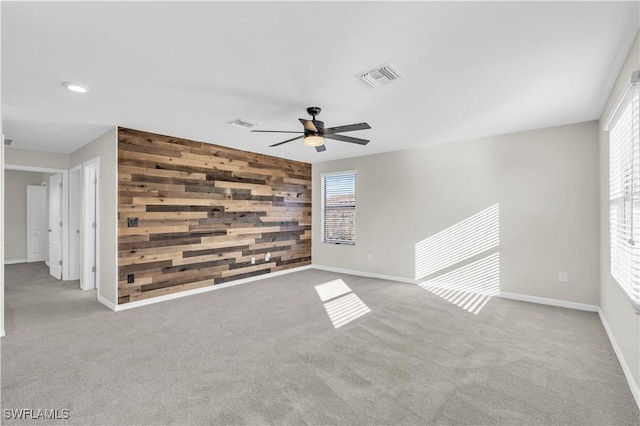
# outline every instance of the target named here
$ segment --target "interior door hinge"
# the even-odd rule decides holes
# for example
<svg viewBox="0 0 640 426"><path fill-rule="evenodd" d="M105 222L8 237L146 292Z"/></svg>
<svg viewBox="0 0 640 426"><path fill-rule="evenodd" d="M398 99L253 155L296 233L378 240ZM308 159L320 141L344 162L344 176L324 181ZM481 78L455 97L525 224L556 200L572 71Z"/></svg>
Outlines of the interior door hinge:
<svg viewBox="0 0 640 426"><path fill-rule="evenodd" d="M63 187L63 183L61 182L59 182L59 187L62 188Z"/></svg>
<svg viewBox="0 0 640 426"><path fill-rule="evenodd" d="M63 263L61 259L59 262L59 265L62 265Z"/></svg>
<svg viewBox="0 0 640 426"><path fill-rule="evenodd" d="M96 272L96 268L94 265L91 269L91 272Z"/></svg>

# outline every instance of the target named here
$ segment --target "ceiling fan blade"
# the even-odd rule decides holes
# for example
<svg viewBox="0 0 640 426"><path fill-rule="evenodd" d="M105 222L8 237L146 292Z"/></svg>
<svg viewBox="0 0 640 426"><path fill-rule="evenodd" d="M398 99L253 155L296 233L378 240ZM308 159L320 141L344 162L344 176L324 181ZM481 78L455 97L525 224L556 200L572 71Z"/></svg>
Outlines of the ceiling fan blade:
<svg viewBox="0 0 640 426"><path fill-rule="evenodd" d="M317 133L318 131L313 121L311 120L301 119L300 117L300 122L302 123L306 131Z"/></svg>
<svg viewBox="0 0 640 426"><path fill-rule="evenodd" d="M324 145L319 145L321 146L316 146L315 148L317 152L321 152L326 151L326 146Z"/></svg>
<svg viewBox="0 0 640 426"><path fill-rule="evenodd" d="M345 132L360 130L371 129L371 127L366 123L361 123L339 126L325 129L324 134L329 134Z"/></svg>
<svg viewBox="0 0 640 426"><path fill-rule="evenodd" d="M365 145L369 143L369 140L368 140L341 135L335 134L326 134L325 132L324 137L328 139L332 139L341 141L345 142L356 143L356 144Z"/></svg>
<svg viewBox="0 0 640 426"><path fill-rule="evenodd" d="M304 132L296 131L280 131L262 130L251 130L251 132L255 132L274 133L297 133L299 134Z"/></svg>
<svg viewBox="0 0 640 426"><path fill-rule="evenodd" d="M297 137L280 142L269 146L270 147L275 147L292 141L303 138L303 136L297 136Z"/></svg>

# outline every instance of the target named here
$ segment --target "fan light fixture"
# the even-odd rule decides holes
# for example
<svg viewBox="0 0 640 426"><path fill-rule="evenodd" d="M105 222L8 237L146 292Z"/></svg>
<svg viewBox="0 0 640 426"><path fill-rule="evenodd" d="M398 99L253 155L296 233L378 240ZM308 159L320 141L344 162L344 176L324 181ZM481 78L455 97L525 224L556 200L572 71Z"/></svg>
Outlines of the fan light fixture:
<svg viewBox="0 0 640 426"><path fill-rule="evenodd" d="M89 87L86 86L78 83L70 82L62 82L63 86L67 88L68 90L79 93L86 93L89 91Z"/></svg>
<svg viewBox="0 0 640 426"><path fill-rule="evenodd" d="M304 137L304 144L307 146L313 147L320 146L324 145L324 139L322 136L314 135L309 135Z"/></svg>

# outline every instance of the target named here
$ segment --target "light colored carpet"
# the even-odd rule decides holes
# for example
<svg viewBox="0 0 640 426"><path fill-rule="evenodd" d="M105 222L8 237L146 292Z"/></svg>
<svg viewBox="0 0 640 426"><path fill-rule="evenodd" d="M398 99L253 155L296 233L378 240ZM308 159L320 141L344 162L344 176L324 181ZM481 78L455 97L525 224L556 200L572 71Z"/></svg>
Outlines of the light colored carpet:
<svg viewBox="0 0 640 426"><path fill-rule="evenodd" d="M51 280L43 264L6 266L6 337L1 339L2 408L69 409L70 420L46 421L3 420L3 424L456 424L639 425L640 417L619 365L596 314L492 298L476 316L417 286L310 270L113 314L95 301L95 292L81 292L76 284ZM371 311L335 330L314 286L340 278Z"/></svg>

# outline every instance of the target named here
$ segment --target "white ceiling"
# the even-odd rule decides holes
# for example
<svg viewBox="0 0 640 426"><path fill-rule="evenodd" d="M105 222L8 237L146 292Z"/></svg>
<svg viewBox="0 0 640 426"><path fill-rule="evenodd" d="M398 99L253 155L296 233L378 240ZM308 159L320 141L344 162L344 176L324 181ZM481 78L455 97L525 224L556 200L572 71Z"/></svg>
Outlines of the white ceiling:
<svg viewBox="0 0 640 426"><path fill-rule="evenodd" d="M252 2L2 2L2 109L5 136L14 140L14 148L69 153L117 125L310 162L316 162L597 119L640 23L638 2ZM237 117L261 123L258 129L301 130L297 118L308 118L304 108L317 105L324 109L318 118L331 126L367 121L373 129L347 134L372 140L367 147L329 140L326 152L317 153L299 140L272 149L267 146L292 136L285 134L258 134L224 124ZM354 76L389 61L407 78L376 89L368 87ZM92 87L87 95L74 94L60 85L64 81L76 81Z"/></svg>

